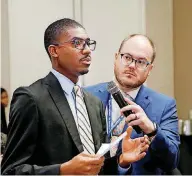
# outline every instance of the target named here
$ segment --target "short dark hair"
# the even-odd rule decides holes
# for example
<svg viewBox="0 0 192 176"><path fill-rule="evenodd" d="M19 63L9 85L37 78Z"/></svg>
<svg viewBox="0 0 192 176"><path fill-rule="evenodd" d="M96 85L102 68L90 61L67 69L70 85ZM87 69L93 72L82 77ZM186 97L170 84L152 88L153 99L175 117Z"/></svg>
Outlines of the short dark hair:
<svg viewBox="0 0 192 176"><path fill-rule="evenodd" d="M133 34L127 37L122 41L120 46L119 51L120 52L125 42L129 40L129 39L134 37L137 36L142 36L146 38L149 42L153 50L153 54L151 59L151 63L153 63L155 59L156 55L156 50L155 46L153 42L148 36L141 34Z"/></svg>
<svg viewBox="0 0 192 176"><path fill-rule="evenodd" d="M52 44L57 43L58 37L59 37L61 33L68 32L66 31L70 29L71 28L77 28L79 27L85 29L81 24L76 21L72 19L67 18L63 18L63 19L58 20L50 24L45 31L44 36L44 45L45 49L51 59L48 49L48 47Z"/></svg>
<svg viewBox="0 0 192 176"><path fill-rule="evenodd" d="M3 88L1 86L1 94L4 92L8 92Z"/></svg>

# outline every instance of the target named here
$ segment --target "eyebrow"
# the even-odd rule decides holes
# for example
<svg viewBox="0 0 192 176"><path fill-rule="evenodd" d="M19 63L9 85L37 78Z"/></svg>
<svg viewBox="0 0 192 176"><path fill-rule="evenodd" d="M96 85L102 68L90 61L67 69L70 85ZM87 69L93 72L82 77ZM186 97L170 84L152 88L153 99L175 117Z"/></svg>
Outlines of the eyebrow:
<svg viewBox="0 0 192 176"><path fill-rule="evenodd" d="M144 60L148 61L147 58L143 57L140 57L136 59L142 60ZM123 53L126 54L134 58L136 58L134 56L129 53Z"/></svg>
<svg viewBox="0 0 192 176"><path fill-rule="evenodd" d="M90 40L90 38L89 37L85 39L78 37L73 37L71 40L77 39L82 40Z"/></svg>

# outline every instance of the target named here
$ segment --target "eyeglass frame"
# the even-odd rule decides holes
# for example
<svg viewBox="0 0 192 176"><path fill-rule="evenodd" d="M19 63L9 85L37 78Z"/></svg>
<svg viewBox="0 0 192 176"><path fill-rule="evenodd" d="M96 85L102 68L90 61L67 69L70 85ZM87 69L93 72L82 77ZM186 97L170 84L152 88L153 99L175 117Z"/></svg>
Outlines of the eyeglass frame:
<svg viewBox="0 0 192 176"><path fill-rule="evenodd" d="M139 60L140 59L135 59L131 54L127 53L118 53L121 57L120 56L121 60L121 63L126 66L128 66L133 63L133 60L135 62L135 66L140 69L144 70L149 66L147 65L151 65L153 63L146 60L148 59L145 58L146 65L145 68L141 68L137 66L137 64ZM131 60L130 64L124 64L122 60L122 58L125 54L129 55L131 57L132 61Z"/></svg>
<svg viewBox="0 0 192 176"><path fill-rule="evenodd" d="M84 50L86 46L87 45L91 51L94 51L96 48L96 41L94 40L90 40L90 38L86 39L84 39L77 37L72 38L71 40L63 42L60 44L61 43L57 43L51 44L55 46L60 46L61 47L65 45L65 43L69 43L73 44L75 48L80 50ZM75 45L75 40L79 40L84 41L83 48L80 49L80 47L79 49L76 43ZM87 43L92 41L94 45L94 49L92 49L88 46L91 46Z"/></svg>

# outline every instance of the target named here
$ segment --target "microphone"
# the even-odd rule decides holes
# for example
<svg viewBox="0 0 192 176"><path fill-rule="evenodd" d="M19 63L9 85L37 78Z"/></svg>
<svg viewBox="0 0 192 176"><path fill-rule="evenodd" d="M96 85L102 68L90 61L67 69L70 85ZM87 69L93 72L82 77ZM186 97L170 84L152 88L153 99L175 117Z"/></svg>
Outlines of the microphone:
<svg viewBox="0 0 192 176"><path fill-rule="evenodd" d="M123 96L118 88L112 80L111 82L109 82L107 87L108 91L113 97L119 106L121 108L122 108L128 105L129 104L125 101ZM138 134L142 132L141 128L138 126L133 126L133 128ZM124 116L126 117L133 113L131 110L130 110L123 112Z"/></svg>

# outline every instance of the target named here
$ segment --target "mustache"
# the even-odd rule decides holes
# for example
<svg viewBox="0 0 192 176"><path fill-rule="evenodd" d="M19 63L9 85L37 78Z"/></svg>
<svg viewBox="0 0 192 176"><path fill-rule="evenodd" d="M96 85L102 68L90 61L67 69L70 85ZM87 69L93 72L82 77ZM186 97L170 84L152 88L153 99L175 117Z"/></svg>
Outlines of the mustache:
<svg viewBox="0 0 192 176"><path fill-rule="evenodd" d="M89 55L87 55L85 56L79 60L83 61L91 61L91 56Z"/></svg>
<svg viewBox="0 0 192 176"><path fill-rule="evenodd" d="M136 75L133 71L127 70L123 72L126 74L130 74L136 76Z"/></svg>

